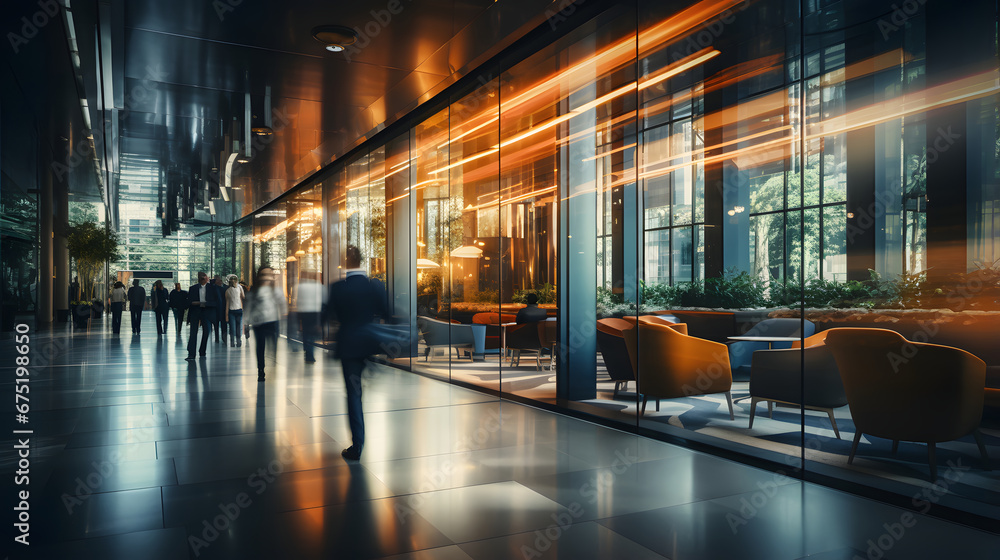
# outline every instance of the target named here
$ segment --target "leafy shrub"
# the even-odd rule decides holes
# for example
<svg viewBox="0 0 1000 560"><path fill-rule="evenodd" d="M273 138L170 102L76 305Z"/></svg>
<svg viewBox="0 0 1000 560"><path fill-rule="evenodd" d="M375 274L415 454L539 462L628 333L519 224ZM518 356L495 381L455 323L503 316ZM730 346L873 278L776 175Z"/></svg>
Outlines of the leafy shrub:
<svg viewBox="0 0 1000 560"><path fill-rule="evenodd" d="M526 299L528 294L533 293L538 297L538 304L551 304L557 302L556 287L550 283L545 283L536 289L520 290L515 290L512 300L515 303L526 304Z"/></svg>

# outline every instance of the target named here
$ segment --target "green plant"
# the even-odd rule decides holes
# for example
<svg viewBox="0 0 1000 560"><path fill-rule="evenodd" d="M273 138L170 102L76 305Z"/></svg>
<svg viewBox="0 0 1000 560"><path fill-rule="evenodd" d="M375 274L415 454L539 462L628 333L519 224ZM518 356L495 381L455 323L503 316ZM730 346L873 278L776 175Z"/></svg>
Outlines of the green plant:
<svg viewBox="0 0 1000 560"><path fill-rule="evenodd" d="M705 280L681 284L675 287L680 305L687 307L742 308L753 308L764 307L767 303L766 293L767 287L766 283L758 277L745 271L738 271L733 267L723 272L721 276Z"/></svg>
<svg viewBox="0 0 1000 560"><path fill-rule="evenodd" d="M555 286L550 283L545 283L536 289L520 290L515 290L512 300L515 303L526 304L527 295L533 293L538 297L538 304L549 304L556 303L557 294Z"/></svg>
<svg viewBox="0 0 1000 560"><path fill-rule="evenodd" d="M677 305L679 298L680 288L669 284L656 282L650 283L640 280L640 300L643 305L653 308L667 308Z"/></svg>
<svg viewBox="0 0 1000 560"><path fill-rule="evenodd" d="M120 259L119 249L120 241L117 233L104 226L92 221L85 221L72 224L69 229L67 240L67 246L70 256L75 260L82 294L88 294L92 293L93 284L106 263Z"/></svg>

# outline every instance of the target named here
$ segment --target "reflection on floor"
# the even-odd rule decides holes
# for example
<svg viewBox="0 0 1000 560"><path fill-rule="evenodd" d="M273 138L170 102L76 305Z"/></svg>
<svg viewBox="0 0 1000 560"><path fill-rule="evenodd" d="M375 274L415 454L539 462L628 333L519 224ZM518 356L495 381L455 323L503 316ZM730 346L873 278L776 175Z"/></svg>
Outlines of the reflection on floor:
<svg viewBox="0 0 1000 560"><path fill-rule="evenodd" d="M766 403L759 403L753 430L749 429L750 401L739 399L749 394L749 382L734 381L732 391L736 420L730 421L725 397L720 394L661 401L659 411L649 402L643 421L643 426L683 437L720 438L732 449L779 461L788 456L799 457L801 444L800 427L802 419L798 408L776 407L769 418ZM853 466L846 463L855 431L848 406L833 411L843 439L837 439L825 412L807 411L805 415L807 457L832 473L858 482L881 485L883 480L899 486L894 488L908 496L930 487L926 444L901 442L895 456L891 452L891 441L863 435ZM518 367L494 354L483 360L432 358L428 360L414 358L412 364L417 371L443 379L451 379L548 403L556 403L556 373L545 369L537 370L534 357L523 358ZM943 471L951 465L957 465L962 478L948 486L946 495L963 500L954 506L972 510L981 515L1000 518L1000 425L995 418L987 418L981 429L994 470L985 470L973 437L937 445L937 461ZM573 403L574 409L605 418L635 424L638 408L634 381L615 398L613 392L614 384L608 376L599 354L597 360L597 398Z"/></svg>
<svg viewBox="0 0 1000 560"><path fill-rule="evenodd" d="M748 559L989 557L1000 545L999 537L917 514L913 525L894 529L908 513L895 508L722 459L514 403L389 367L376 367L364 380L368 441L361 463L346 464L338 453L350 441L339 366L324 353L310 366L285 342L268 362L268 382L258 385L251 349L211 345L207 359L189 363L175 334L112 337L97 325L89 333L71 334L65 325L32 334L31 445L31 547L10 552L27 558L407 558L411 559L572 558L739 558ZM16 467L12 442L4 441L0 463L6 481ZM13 402L13 368L4 364L4 402ZM0 354L11 356L10 339L0 342Z"/></svg>

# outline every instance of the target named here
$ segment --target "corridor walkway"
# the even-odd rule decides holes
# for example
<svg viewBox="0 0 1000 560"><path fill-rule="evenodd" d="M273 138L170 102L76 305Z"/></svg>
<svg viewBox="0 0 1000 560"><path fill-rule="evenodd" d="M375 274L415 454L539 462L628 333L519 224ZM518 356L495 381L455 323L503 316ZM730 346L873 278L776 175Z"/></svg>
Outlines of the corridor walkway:
<svg viewBox="0 0 1000 560"><path fill-rule="evenodd" d="M184 559L189 558L368 558L453 559L532 558L711 559L996 558L1000 538L733 462L514 403L399 370L377 366L366 379L364 391L368 437L362 462L348 465L339 454L349 443L343 383L336 361L320 352L316 364L305 364L301 352L284 341L268 364L268 382L258 385L251 345L237 348L211 343L207 359L186 363L184 345L173 333L158 339L149 316L141 337L114 336L98 321L89 332L72 332L67 324L32 334L29 424L14 426L14 349L10 338L0 342L4 410L9 429L30 429L30 548L12 541L13 492L6 493L4 554L14 558ZM0 464L7 489L18 464L13 441L5 435Z"/></svg>

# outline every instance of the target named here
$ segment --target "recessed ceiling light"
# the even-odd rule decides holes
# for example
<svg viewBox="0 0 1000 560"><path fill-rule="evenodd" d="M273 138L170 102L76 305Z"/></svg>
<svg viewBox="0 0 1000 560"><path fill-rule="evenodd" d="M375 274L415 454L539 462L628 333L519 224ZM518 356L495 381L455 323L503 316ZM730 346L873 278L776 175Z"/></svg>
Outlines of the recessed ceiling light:
<svg viewBox="0 0 1000 560"><path fill-rule="evenodd" d="M316 40L325 45L326 50L333 52L340 52L344 50L346 46L353 44L357 41L357 34L352 28L336 25L325 25L312 28L312 35Z"/></svg>
<svg viewBox="0 0 1000 560"><path fill-rule="evenodd" d="M249 157L245 156L239 156L236 161L239 163L244 164L249 163L250 159Z"/></svg>

